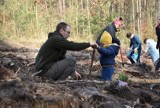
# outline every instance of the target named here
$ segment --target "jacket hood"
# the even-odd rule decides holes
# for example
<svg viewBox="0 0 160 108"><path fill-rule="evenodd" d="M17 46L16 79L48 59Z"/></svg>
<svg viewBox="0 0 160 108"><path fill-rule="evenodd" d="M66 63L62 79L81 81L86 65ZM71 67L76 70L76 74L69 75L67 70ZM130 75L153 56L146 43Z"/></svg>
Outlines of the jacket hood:
<svg viewBox="0 0 160 108"><path fill-rule="evenodd" d="M54 32L50 32L48 35L48 38L54 35Z"/></svg>
<svg viewBox="0 0 160 108"><path fill-rule="evenodd" d="M51 31L48 35L48 39L49 38L55 35L58 35L63 36L61 34L56 31L52 32Z"/></svg>

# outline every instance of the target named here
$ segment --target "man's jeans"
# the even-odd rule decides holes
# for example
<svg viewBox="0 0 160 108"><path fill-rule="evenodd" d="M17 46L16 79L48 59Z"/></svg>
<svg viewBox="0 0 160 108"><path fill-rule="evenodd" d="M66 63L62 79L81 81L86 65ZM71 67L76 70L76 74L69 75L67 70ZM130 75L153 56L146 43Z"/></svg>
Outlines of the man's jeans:
<svg viewBox="0 0 160 108"><path fill-rule="evenodd" d="M71 58L67 58L62 60L61 60L53 64L49 70L44 74L47 78L50 78L54 80L64 80L70 75L75 72L75 66L76 62L75 59Z"/></svg>

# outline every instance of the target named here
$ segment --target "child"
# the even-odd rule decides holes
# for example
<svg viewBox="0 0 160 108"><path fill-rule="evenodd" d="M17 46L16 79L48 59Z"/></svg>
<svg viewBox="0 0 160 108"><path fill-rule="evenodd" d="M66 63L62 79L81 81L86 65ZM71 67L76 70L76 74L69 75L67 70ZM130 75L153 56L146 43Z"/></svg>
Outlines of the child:
<svg viewBox="0 0 160 108"><path fill-rule="evenodd" d="M130 49L128 53L127 57L133 65L135 62L132 57L133 54L136 53L138 54L138 56L136 60L136 63L139 64L140 64L140 60L141 48L141 42L138 36L129 32L129 33L126 34L126 36L129 40L130 38Z"/></svg>
<svg viewBox="0 0 160 108"><path fill-rule="evenodd" d="M119 51L119 47L120 49L119 45L115 44L112 44L112 39L111 35L107 32L105 31L102 35L100 39L100 44L102 45L98 48L98 52L99 52L101 56L100 59L100 63L102 67L102 74L101 76L102 80L107 81L105 80L110 80L110 81L112 80L112 76L114 72L115 57L116 57Z"/></svg>

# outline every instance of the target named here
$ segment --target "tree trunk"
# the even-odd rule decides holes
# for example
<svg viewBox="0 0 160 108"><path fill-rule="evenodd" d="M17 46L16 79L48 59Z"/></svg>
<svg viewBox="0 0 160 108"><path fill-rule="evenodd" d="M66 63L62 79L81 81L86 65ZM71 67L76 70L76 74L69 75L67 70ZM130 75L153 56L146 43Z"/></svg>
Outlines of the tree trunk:
<svg viewBox="0 0 160 108"><path fill-rule="evenodd" d="M78 22L78 13L79 15L78 11L79 13L78 5L78 1L80 0L76 0L76 6L77 4L76 9L76 35L79 36L78 25L79 25Z"/></svg>
<svg viewBox="0 0 160 108"><path fill-rule="evenodd" d="M65 9L65 0L62 1L63 9L63 14L62 12L63 16L64 21L66 19L65 17L65 15L66 17L65 12L66 14Z"/></svg>
<svg viewBox="0 0 160 108"><path fill-rule="evenodd" d="M135 0L132 0L132 26L134 34L135 32L135 12L134 9L135 11L134 1Z"/></svg>
<svg viewBox="0 0 160 108"><path fill-rule="evenodd" d="M110 10L109 8L110 12L109 12L112 19L113 15L113 8L114 2L111 0L110 5Z"/></svg>
<svg viewBox="0 0 160 108"><path fill-rule="evenodd" d="M63 20L62 17L63 16L62 11L62 2L63 1L59 0L59 9L61 20L62 21Z"/></svg>
<svg viewBox="0 0 160 108"><path fill-rule="evenodd" d="M89 39L92 40L91 36L90 38L91 34L90 23L90 15L89 4L89 0L87 0L87 16L88 28L88 33L87 34L89 35Z"/></svg>
<svg viewBox="0 0 160 108"><path fill-rule="evenodd" d="M157 9L156 7L157 11L157 20L160 19L160 0L157 1L157 7L156 5Z"/></svg>
<svg viewBox="0 0 160 108"><path fill-rule="evenodd" d="M140 11L139 4L139 0L137 0L137 14L138 22L137 20L138 30L138 34L140 38Z"/></svg>
<svg viewBox="0 0 160 108"><path fill-rule="evenodd" d="M141 0L139 0L139 15L140 13L139 20L139 30L140 28L139 33L139 34L140 39L142 35L141 28L142 16L141 12L142 14L141 7Z"/></svg>
<svg viewBox="0 0 160 108"><path fill-rule="evenodd" d="M4 5L4 0L0 0L0 6L3 5Z"/></svg>

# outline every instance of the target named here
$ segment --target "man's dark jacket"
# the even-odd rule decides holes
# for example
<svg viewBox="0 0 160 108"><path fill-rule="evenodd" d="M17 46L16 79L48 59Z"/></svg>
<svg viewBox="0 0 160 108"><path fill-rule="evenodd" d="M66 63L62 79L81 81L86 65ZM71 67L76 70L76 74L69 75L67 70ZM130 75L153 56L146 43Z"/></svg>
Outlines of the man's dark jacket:
<svg viewBox="0 0 160 108"><path fill-rule="evenodd" d="M56 62L65 58L65 53L66 55L67 50L77 51L85 49L89 47L90 47L90 43L77 43L70 41L66 40L61 34L55 31L56 32L52 32L48 34L48 40L44 43L40 49L35 61L36 69L37 71L41 70L45 70L46 71Z"/></svg>
<svg viewBox="0 0 160 108"><path fill-rule="evenodd" d="M142 44L138 36L136 35L135 34L131 40L130 38L130 49L131 47L133 51L136 47L138 49L136 50L141 50L141 44Z"/></svg>
<svg viewBox="0 0 160 108"><path fill-rule="evenodd" d="M116 44L120 45L120 41L116 36L117 29L116 28L114 22L112 23L105 28L102 32L97 39L97 41L96 41L98 45L102 45L100 43L101 34L102 35L104 31L108 32L112 37L112 43L118 43Z"/></svg>

